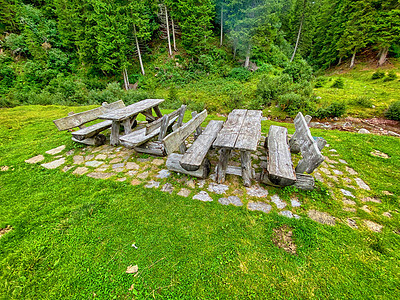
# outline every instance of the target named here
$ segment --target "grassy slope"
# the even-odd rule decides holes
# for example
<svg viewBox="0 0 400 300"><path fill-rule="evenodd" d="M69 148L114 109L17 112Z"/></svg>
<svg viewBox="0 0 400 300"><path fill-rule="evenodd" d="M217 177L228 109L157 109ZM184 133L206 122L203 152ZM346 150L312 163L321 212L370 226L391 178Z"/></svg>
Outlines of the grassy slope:
<svg viewBox="0 0 400 300"><path fill-rule="evenodd" d="M386 225L383 234L375 234L365 230L355 231L340 222L334 227L321 225L306 218L291 220L272 213L267 215L242 208L226 207L215 202L207 203L116 182L95 180L84 176L78 177L55 170L47 170L23 163L25 159L64 143L71 147L69 135L64 132L56 132L51 120L66 115L72 108L51 106L47 107L28 106L0 110L0 165L14 166L14 171L0 172L0 228L10 224L15 229L0 239L0 299L115 298L143 298L157 296L176 298L219 298L223 299L264 298L398 298L400 294L399 285L399 259L400 237L391 231L400 227L397 213L394 222ZM399 140L391 137L371 136L331 131L315 131L316 135L324 136L383 200L386 209L397 210L400 192L397 180L400 176ZM294 238L299 248L297 256L289 255L272 244L272 229L288 223L294 228ZM374 147L392 156L390 160L373 157L369 153ZM140 276L125 275L126 266L139 264ZM322 202L328 212L335 205L328 199L314 199ZM381 190L388 190L396 194L390 197L382 195ZM138 251L131 247L133 241L139 246ZM264 133L271 123L263 123ZM77 112L85 108L73 108Z"/></svg>

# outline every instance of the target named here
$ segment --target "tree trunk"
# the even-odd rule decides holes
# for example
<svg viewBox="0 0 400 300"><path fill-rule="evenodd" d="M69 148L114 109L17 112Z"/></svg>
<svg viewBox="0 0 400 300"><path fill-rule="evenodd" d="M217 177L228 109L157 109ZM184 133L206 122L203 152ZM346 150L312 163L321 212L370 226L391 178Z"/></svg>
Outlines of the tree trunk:
<svg viewBox="0 0 400 300"><path fill-rule="evenodd" d="M175 30L173 18L171 17L172 32L173 38L173 47L174 51L177 51L176 44Z"/></svg>
<svg viewBox="0 0 400 300"><path fill-rule="evenodd" d="M144 67L143 64L141 56L141 53L139 45L137 36L136 32L136 28L134 24L134 34L135 38L136 46L138 52L138 56L140 64L142 74L145 75Z"/></svg>
<svg viewBox="0 0 400 300"><path fill-rule="evenodd" d="M339 66L342 62L342 56L340 56L337 66Z"/></svg>
<svg viewBox="0 0 400 300"><path fill-rule="evenodd" d="M249 44L248 49L246 54L245 63L244 67L247 68L249 67L250 59L251 46Z"/></svg>
<svg viewBox="0 0 400 300"><path fill-rule="evenodd" d="M127 71L126 67L123 71L123 75L124 81L125 90L128 90L129 88L129 80L127 72Z"/></svg>
<svg viewBox="0 0 400 300"><path fill-rule="evenodd" d="M290 60L291 63L293 61L298 48L299 43L301 35L301 33L303 25L305 15L306 1L308 0L304 0L303 3L303 10L300 23L299 29L295 46L294 51Z"/></svg>
<svg viewBox="0 0 400 300"><path fill-rule="evenodd" d="M350 69L352 69L355 65L355 63L356 51L357 53L356 48L353 53L350 65Z"/></svg>
<svg viewBox="0 0 400 300"><path fill-rule="evenodd" d="M168 16L167 7L165 7L165 13L166 21L167 37L168 43L169 55L172 56L172 52L170 39L169 24Z"/></svg>
<svg viewBox="0 0 400 300"><path fill-rule="evenodd" d="M221 5L221 25L220 40L220 47L222 47L223 43L223 8Z"/></svg>
<svg viewBox="0 0 400 300"><path fill-rule="evenodd" d="M380 57L378 63L379 66L382 66L386 61L389 48L390 47L386 47L382 49L381 50Z"/></svg>

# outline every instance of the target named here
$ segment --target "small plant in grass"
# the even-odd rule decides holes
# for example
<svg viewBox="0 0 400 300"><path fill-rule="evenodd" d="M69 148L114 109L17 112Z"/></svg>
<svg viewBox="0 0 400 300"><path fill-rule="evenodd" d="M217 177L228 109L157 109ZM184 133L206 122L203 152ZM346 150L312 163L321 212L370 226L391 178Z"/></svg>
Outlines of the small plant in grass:
<svg viewBox="0 0 400 300"><path fill-rule="evenodd" d="M385 77L385 72L381 71L382 70L377 70L377 71L373 73L371 78L372 80L383 79L381 78Z"/></svg>
<svg viewBox="0 0 400 300"><path fill-rule="evenodd" d="M352 104L358 106L364 107L367 108L371 108L373 104L371 98L364 96L360 96L358 97L352 101Z"/></svg>
<svg viewBox="0 0 400 300"><path fill-rule="evenodd" d="M321 77L317 78L317 79L314 86L315 88L319 88L323 87L326 81L326 79L322 77Z"/></svg>
<svg viewBox="0 0 400 300"><path fill-rule="evenodd" d="M396 101L391 104L385 114L386 118L393 120L395 120L400 121L400 101Z"/></svg>
<svg viewBox="0 0 400 300"><path fill-rule="evenodd" d="M331 87L335 88L344 89L344 80L341 78L337 78L334 82Z"/></svg>
<svg viewBox="0 0 400 300"><path fill-rule="evenodd" d="M389 72L387 76L387 77L384 78L384 80L385 82L390 81L396 80L397 79L397 75L396 74L393 70Z"/></svg>
<svg viewBox="0 0 400 300"><path fill-rule="evenodd" d="M320 119L328 118L328 117L332 118L337 117L341 117L346 111L346 106L344 102L335 102L333 103L327 107L323 108L319 108L315 113L314 116Z"/></svg>

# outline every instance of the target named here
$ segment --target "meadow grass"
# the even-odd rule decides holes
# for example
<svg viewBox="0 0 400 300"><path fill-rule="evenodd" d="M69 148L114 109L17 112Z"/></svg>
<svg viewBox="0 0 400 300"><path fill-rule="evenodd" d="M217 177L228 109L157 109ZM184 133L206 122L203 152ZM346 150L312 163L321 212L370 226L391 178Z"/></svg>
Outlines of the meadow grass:
<svg viewBox="0 0 400 300"><path fill-rule="evenodd" d="M394 299L399 298L400 247L399 218L400 171L399 140L392 137L364 135L335 131L313 130L313 134L324 137L357 172L383 202L382 208L376 207L376 221L385 225L383 233L374 233L367 230L353 230L343 222L339 222L333 227L317 223L304 216L299 220L285 218L274 212L267 214L249 211L244 207L225 207L216 202L206 203L125 183L81 177L24 163L24 160L63 144L69 147L81 147L72 143L69 133L57 131L51 120L64 116L71 110L78 112L90 107L36 106L26 106L0 110L0 166L10 166L9 171L0 172L0 229L10 225L14 229L0 238L0 299L145 299L149 298L186 299L285 299L311 298ZM304 210L316 207L328 212L338 211L338 207L331 198L320 191L298 193L299 198L304 197ZM273 230L285 224L293 228L293 238L298 248L297 255L289 254L272 243ZM390 159L377 158L369 154L374 148L390 155ZM139 265L138 276L124 273L128 265ZM389 221L380 216L380 209L393 211L393 218ZM265 133L273 122L263 122L262 129ZM278 190L282 197L293 192L289 189ZM289 128L289 132L294 133L293 125L278 123ZM381 191L389 191L395 195L385 195Z"/></svg>

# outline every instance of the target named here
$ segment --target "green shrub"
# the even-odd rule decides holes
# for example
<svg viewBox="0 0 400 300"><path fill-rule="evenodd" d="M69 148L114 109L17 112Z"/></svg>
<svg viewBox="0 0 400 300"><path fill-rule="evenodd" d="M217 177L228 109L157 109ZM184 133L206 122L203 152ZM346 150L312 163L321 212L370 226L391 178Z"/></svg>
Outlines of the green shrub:
<svg viewBox="0 0 400 300"><path fill-rule="evenodd" d="M241 108L243 108L244 103L245 99L243 92L244 91L238 90L236 91L234 91L229 94L229 99L226 101L224 101L224 106L230 111L234 109Z"/></svg>
<svg viewBox="0 0 400 300"><path fill-rule="evenodd" d="M377 70L377 71L373 73L371 78L372 80L383 79L381 78L385 77L385 72L380 70Z"/></svg>
<svg viewBox="0 0 400 300"><path fill-rule="evenodd" d="M301 59L302 60L298 60L288 63L286 67L283 71L284 74L289 74L292 78L294 82L307 81L311 80L313 72L312 68L305 60Z"/></svg>
<svg viewBox="0 0 400 300"><path fill-rule="evenodd" d="M393 70L389 72L387 76L387 77L384 78L384 80L385 82L390 81L396 80L397 79L397 75L396 74Z"/></svg>
<svg viewBox="0 0 400 300"><path fill-rule="evenodd" d="M234 68L229 72L228 76L231 78L236 79L243 82L248 80L250 77L251 73L248 69L241 67L236 67L238 68Z"/></svg>
<svg viewBox="0 0 400 300"><path fill-rule="evenodd" d="M280 107L282 111L287 112L290 116L296 115L299 111L306 112L312 111L312 105L309 98L295 93L293 92L292 92L278 96L278 104Z"/></svg>
<svg viewBox="0 0 400 300"><path fill-rule="evenodd" d="M314 85L315 88L319 88L323 87L326 82L326 78L322 77L318 77Z"/></svg>
<svg viewBox="0 0 400 300"><path fill-rule="evenodd" d="M337 78L334 82L331 87L335 88L344 89L344 80L341 78Z"/></svg>
<svg viewBox="0 0 400 300"><path fill-rule="evenodd" d="M264 106L268 106L271 104L272 100L276 100L278 95L283 94L289 91L290 87L293 83L291 76L287 74L283 74L277 77L267 76L263 76L257 85L256 94L257 100L260 105Z"/></svg>
<svg viewBox="0 0 400 300"><path fill-rule="evenodd" d="M363 107L367 108L371 108L373 104L372 99L366 96L359 96L351 102L354 105Z"/></svg>
<svg viewBox="0 0 400 300"><path fill-rule="evenodd" d="M330 117L332 118L337 117L341 117L346 111L346 106L344 102L335 102L333 103L327 107L323 108L319 108L314 114L315 117L322 119Z"/></svg>
<svg viewBox="0 0 400 300"><path fill-rule="evenodd" d="M391 104L385 114L385 117L392 120L400 121L400 101L396 101Z"/></svg>
<svg viewBox="0 0 400 300"><path fill-rule="evenodd" d="M173 109L177 109L182 105L182 101L180 101L178 97L177 92L174 86L173 86L169 89L169 93L167 97L166 101L163 102L161 106L162 108Z"/></svg>

